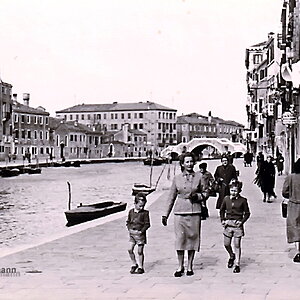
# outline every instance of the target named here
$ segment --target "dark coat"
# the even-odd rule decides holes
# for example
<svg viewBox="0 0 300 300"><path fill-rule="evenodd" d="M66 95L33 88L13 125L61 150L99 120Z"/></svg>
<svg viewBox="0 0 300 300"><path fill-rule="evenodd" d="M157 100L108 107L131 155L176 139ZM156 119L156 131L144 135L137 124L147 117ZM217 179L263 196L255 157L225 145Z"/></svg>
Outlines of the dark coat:
<svg viewBox="0 0 300 300"><path fill-rule="evenodd" d="M258 177L260 178L261 186L261 191L265 193L268 193L273 194L273 190L275 185L275 167L273 163L274 162L270 162L264 161L261 165L258 171Z"/></svg>
<svg viewBox="0 0 300 300"><path fill-rule="evenodd" d="M217 200L216 207L218 209L220 208L223 200L226 195L229 195L229 184L232 179L237 179L237 175L236 170L234 166L230 164L229 164L225 167L222 165L217 167L215 172L214 174L215 180L219 182L220 184L219 196Z"/></svg>

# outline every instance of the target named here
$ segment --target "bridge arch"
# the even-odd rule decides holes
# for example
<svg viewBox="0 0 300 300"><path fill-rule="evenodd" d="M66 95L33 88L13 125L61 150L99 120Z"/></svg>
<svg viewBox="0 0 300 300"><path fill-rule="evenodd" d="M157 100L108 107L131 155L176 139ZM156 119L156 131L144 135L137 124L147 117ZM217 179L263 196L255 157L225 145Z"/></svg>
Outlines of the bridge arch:
<svg viewBox="0 0 300 300"><path fill-rule="evenodd" d="M241 143L234 143L229 140L225 138L219 139L221 138L194 138L187 143L181 143L175 146L170 146L163 150L162 149L161 155L164 156L170 155L174 158L182 153L184 150L198 154L204 149L209 146L217 150L220 154L228 150L233 154L236 153L245 153L247 149L246 150L246 146Z"/></svg>

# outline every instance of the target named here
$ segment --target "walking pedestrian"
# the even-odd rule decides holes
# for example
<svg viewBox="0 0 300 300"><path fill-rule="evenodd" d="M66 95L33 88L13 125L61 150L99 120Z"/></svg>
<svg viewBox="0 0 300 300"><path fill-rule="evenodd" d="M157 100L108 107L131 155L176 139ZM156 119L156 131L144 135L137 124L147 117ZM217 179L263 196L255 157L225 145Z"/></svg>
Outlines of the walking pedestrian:
<svg viewBox="0 0 300 300"><path fill-rule="evenodd" d="M127 228L129 232L129 241L130 245L128 251L130 258L132 262L132 266L130 272L132 274L136 273L139 274L144 274L144 247L147 242L146 236L146 232L150 227L150 222L149 211L144 209L145 205L147 201L145 193L138 193L134 199L134 208L129 211L128 216L126 223ZM138 250L138 264L135 256L134 249L137 244Z"/></svg>
<svg viewBox="0 0 300 300"><path fill-rule="evenodd" d="M227 265L228 268L232 268L235 263L233 271L235 273L240 273L241 246L241 239L244 235L244 224L250 216L250 212L247 200L246 198L241 196L240 193L242 189L242 182L237 181L233 181L229 186L230 191L230 195L225 197L220 209L220 216L221 222L224 228L223 234L224 236L224 246L229 255L229 259ZM234 253L231 245L232 239L233 237Z"/></svg>
<svg viewBox="0 0 300 300"><path fill-rule="evenodd" d="M207 205L207 201L210 195L211 196L217 196L212 192L216 192L212 190L214 181L214 177L212 175L208 170L207 172L207 163L204 162L199 165L199 169L202 176L200 180L202 186L204 190L208 190L209 192L207 198L203 201L201 202L203 210L204 211L206 211L206 215L205 215L202 213L201 217L203 221L204 220L209 216Z"/></svg>
<svg viewBox="0 0 300 300"><path fill-rule="evenodd" d="M263 153L260 151L258 154L256 159L257 163L257 169L258 171L261 165L264 161L265 160L264 157Z"/></svg>
<svg viewBox="0 0 300 300"><path fill-rule="evenodd" d="M279 152L276 158L276 164L277 168L278 176L282 175L282 173L284 166L284 159L281 153Z"/></svg>
<svg viewBox="0 0 300 300"><path fill-rule="evenodd" d="M229 164L228 159L227 157L222 157L221 160L221 165L216 168L214 175L216 181L218 182L219 186L219 195L217 200L216 207L218 209L220 209L223 200L226 195L229 195L229 186L228 186L232 179L237 179L237 173L235 167L231 164Z"/></svg>
<svg viewBox="0 0 300 300"><path fill-rule="evenodd" d="M288 203L287 214L287 219L286 223L287 229L287 239L288 243L295 243L297 253L293 259L293 262L300 263L300 157L294 165L294 173L287 176L285 179L282 190L282 196L289 199Z"/></svg>
<svg viewBox="0 0 300 300"><path fill-rule="evenodd" d="M275 181L275 167L273 161L272 155L268 155L266 161L262 162L256 172L257 174L257 183L263 193L263 202L265 202L272 203L271 199L272 197L277 198L277 197L274 191Z"/></svg>
<svg viewBox="0 0 300 300"><path fill-rule="evenodd" d="M195 255L195 251L200 251L201 215L201 201L204 201L207 197L208 191L205 191L201 185L200 181L202 174L199 172L194 172L195 158L193 154L187 151L186 153L182 154L180 162L182 169L182 173L177 175L174 177L166 203L165 213L162 217L162 224L167 227L167 221L172 210L174 209L175 247L177 252L178 268L174 274L175 277L181 277L184 273L184 257L185 251L187 251L188 259L186 276L190 276L194 275L193 267L193 263Z"/></svg>
<svg viewBox="0 0 300 300"><path fill-rule="evenodd" d="M249 150L247 150L247 151L244 155L244 165L245 167L249 166L252 167L253 155L253 153L249 152Z"/></svg>

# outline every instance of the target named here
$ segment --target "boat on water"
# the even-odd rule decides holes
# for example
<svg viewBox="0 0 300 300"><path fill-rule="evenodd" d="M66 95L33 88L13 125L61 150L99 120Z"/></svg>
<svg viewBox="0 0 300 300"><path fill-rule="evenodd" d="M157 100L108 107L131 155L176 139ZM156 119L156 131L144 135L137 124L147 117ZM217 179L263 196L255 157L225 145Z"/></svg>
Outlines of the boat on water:
<svg viewBox="0 0 300 300"><path fill-rule="evenodd" d="M157 166L161 165L165 162L164 161L162 158L158 157L156 158L147 158L143 160L144 165L148 165L152 166L150 165Z"/></svg>
<svg viewBox="0 0 300 300"><path fill-rule="evenodd" d="M66 226L71 226L106 216L115 213L126 210L127 203L120 202L106 201L107 202L102 202L93 204L85 205L80 204L77 208L66 211L65 210L65 215L68 222Z"/></svg>
<svg viewBox="0 0 300 300"><path fill-rule="evenodd" d="M34 168L36 167L30 167L32 168L28 168L27 171L28 174L41 174L42 170L42 169L38 167Z"/></svg>
<svg viewBox="0 0 300 300"><path fill-rule="evenodd" d="M80 204L77 208L71 209L71 186L70 182L67 182L68 186L69 194L68 211L65 211L65 215L67 220L66 226L71 226L96 219L112 214L126 210L127 204L128 203L120 202L106 201L98 203L85 205Z"/></svg>
<svg viewBox="0 0 300 300"><path fill-rule="evenodd" d="M18 176L20 174L20 170L17 168L8 169L10 168L5 168L1 170L0 175L3 177L9 177Z"/></svg>
<svg viewBox="0 0 300 300"><path fill-rule="evenodd" d="M147 195L155 191L155 187L152 187L145 184L141 184L135 183L132 189L132 195L134 196L140 192L145 193L143 194Z"/></svg>

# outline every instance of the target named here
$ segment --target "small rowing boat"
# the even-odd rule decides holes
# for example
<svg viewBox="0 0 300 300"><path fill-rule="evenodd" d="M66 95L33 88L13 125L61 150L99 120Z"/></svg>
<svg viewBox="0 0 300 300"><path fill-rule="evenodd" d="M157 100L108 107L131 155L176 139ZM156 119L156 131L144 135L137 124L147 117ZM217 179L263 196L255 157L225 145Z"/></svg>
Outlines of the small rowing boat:
<svg viewBox="0 0 300 300"><path fill-rule="evenodd" d="M67 221L68 221L67 226L71 226L102 217L118 212L126 210L127 203L120 202L106 201L107 202L102 202L94 204L86 205L84 205L80 204L77 208L66 211L65 214Z"/></svg>
<svg viewBox="0 0 300 300"><path fill-rule="evenodd" d="M92 204L84 205L80 204L77 208L71 209L71 184L67 181L69 192L69 196L68 211L65 211L65 215L68 222L67 222L66 226L72 226L106 216L112 214L126 210L127 203L122 202L118 202L108 201Z"/></svg>

